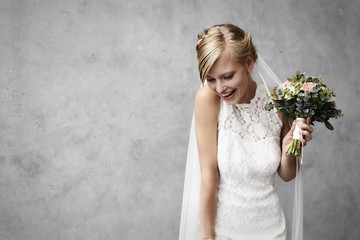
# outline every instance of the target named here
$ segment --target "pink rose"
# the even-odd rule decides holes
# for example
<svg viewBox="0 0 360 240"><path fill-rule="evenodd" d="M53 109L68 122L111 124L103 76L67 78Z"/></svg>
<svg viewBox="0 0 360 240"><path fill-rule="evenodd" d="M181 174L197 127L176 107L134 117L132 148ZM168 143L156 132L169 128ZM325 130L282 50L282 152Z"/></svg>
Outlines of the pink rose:
<svg viewBox="0 0 360 240"><path fill-rule="evenodd" d="M310 82L306 82L308 83L305 83L301 86L300 91L303 91L307 93L310 93L313 88L318 84L316 83Z"/></svg>
<svg viewBox="0 0 360 240"><path fill-rule="evenodd" d="M278 89L284 90L290 83L289 81L286 81L282 83L278 86Z"/></svg>
<svg viewBox="0 0 360 240"><path fill-rule="evenodd" d="M336 105L335 101L331 101L332 107L331 105L331 109L335 108L336 106Z"/></svg>

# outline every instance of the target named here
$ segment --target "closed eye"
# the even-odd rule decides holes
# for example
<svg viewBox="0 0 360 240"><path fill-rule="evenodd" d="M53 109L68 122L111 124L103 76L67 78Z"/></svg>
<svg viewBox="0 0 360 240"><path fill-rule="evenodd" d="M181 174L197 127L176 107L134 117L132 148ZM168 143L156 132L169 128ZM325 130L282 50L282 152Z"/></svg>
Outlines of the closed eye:
<svg viewBox="0 0 360 240"><path fill-rule="evenodd" d="M231 76L226 76L222 77L226 80L229 80L233 78L233 75L229 75Z"/></svg>
<svg viewBox="0 0 360 240"><path fill-rule="evenodd" d="M210 78L205 79L208 81L206 82L212 82L216 79Z"/></svg>

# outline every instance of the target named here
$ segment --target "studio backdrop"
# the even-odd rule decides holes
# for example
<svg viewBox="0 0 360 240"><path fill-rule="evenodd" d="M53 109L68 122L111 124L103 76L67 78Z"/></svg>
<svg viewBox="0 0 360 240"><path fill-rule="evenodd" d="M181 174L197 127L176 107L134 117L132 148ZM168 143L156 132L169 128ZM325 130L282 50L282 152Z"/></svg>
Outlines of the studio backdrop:
<svg viewBox="0 0 360 240"><path fill-rule="evenodd" d="M338 108L343 110L345 118L332 122L336 130L328 131L323 124L316 124L313 139L305 149L304 172L304 239L357 239L360 234L359 146L360 116L358 104L360 96L360 54L359 1L322 0L304 1L226 0L222 1L208 0L135 0L131 1L117 0L0 0L0 240L107 240L130 239L176 240L178 236L188 140L195 93L200 86L195 49L197 34L214 24L232 23L251 33L259 52L282 81L299 70L309 75L322 75L329 87L336 88ZM290 231L293 183L284 183L277 178L276 184Z"/></svg>

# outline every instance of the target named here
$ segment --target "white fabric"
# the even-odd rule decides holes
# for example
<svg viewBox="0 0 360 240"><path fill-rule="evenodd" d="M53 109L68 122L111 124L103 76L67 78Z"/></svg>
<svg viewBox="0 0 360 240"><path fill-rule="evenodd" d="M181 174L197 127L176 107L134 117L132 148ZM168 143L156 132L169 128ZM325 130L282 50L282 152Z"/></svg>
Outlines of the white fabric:
<svg viewBox="0 0 360 240"><path fill-rule="evenodd" d="M294 240L303 240L303 183L303 173L302 169L303 159L303 148L304 150L302 143L300 144L302 145L301 152L301 156L296 158L296 169L297 175L295 181L295 186L294 199L293 208L292 231L292 235L291 239ZM299 119L299 118L295 120L296 124L293 134L293 139L298 139L298 141L301 137L301 133L300 132L301 128L301 124L306 122L306 120L304 119Z"/></svg>
<svg viewBox="0 0 360 240"><path fill-rule="evenodd" d="M300 140L301 138L301 136L300 129L301 131L300 124L296 123L295 129L293 133L293 139L294 139Z"/></svg>
<svg viewBox="0 0 360 240"><path fill-rule="evenodd" d="M302 146L301 159L297 158L296 164L297 174L295 181L295 190L293 208L292 230L292 235L291 239L294 240L303 240L303 183L303 172L301 168L302 168L303 156L303 148Z"/></svg>
<svg viewBox="0 0 360 240"><path fill-rule="evenodd" d="M199 204L200 182L200 172L195 133L194 115L191 128L189 143L185 177L183 201L182 207L179 236L179 240L193 240L200 239L199 228ZM279 85L280 81L277 77L266 64L260 56L259 56L257 61L251 74L253 79L258 83L263 82L266 87L267 92L269 93L269 86L273 87ZM299 234L292 238L294 240L302 240L302 191L296 191L294 201L293 228L291 232ZM301 171L299 171L296 180L296 190L302 189L302 179L298 177L301 176Z"/></svg>
<svg viewBox="0 0 360 240"><path fill-rule="evenodd" d="M198 154L195 131L195 115L193 114L188 150L185 179L184 184L184 189L181 216L179 236L179 240L191 240L200 239L199 222L199 210L200 188L200 182L201 178L199 162Z"/></svg>
<svg viewBox="0 0 360 240"><path fill-rule="evenodd" d="M280 139L281 125L276 111L265 111L264 106L267 101L266 96L266 87L258 82L255 95L250 104L242 104L228 105L221 99L218 129L218 153L217 157L220 176L218 191L218 199L215 228L216 240L235 239L247 240L254 239L261 240L278 239L285 240L286 236L285 219L274 186L274 176L280 164L281 152Z"/></svg>
<svg viewBox="0 0 360 240"><path fill-rule="evenodd" d="M306 120L303 118L297 118L295 121L296 125L293 133L293 139L300 140L301 138L301 125L304 123L306 123Z"/></svg>

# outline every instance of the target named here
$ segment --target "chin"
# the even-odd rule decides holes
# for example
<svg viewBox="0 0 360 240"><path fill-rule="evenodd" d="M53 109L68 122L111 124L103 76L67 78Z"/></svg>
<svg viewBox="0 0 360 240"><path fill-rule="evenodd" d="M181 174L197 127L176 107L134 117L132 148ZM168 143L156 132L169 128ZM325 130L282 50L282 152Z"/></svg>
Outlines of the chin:
<svg viewBox="0 0 360 240"><path fill-rule="evenodd" d="M238 91L233 98L228 100L223 99L224 102L228 105L234 105L238 103L239 102L239 98Z"/></svg>
<svg viewBox="0 0 360 240"><path fill-rule="evenodd" d="M234 105L238 103L239 101L235 99L230 99L232 100L224 100L227 105Z"/></svg>
<svg viewBox="0 0 360 240"><path fill-rule="evenodd" d="M224 102L228 105L235 105L236 103L236 101L232 100L224 100Z"/></svg>

